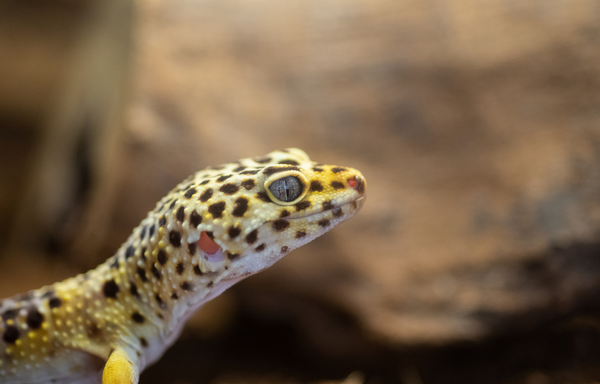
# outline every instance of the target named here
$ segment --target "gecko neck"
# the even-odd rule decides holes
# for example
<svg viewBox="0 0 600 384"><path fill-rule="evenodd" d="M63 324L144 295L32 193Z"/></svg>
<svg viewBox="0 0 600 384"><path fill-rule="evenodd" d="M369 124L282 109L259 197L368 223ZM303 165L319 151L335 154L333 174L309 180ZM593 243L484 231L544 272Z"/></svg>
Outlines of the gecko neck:
<svg viewBox="0 0 600 384"><path fill-rule="evenodd" d="M161 336L161 343L150 349L146 354L143 365L146 366L152 364L160 358L166 349L172 345L177 340L189 318L201 307L206 303L218 296L230 287L246 277L246 276L219 282L210 288L204 288L206 293L201 299L199 294L190 293L179 299L173 306L171 314L166 323Z"/></svg>

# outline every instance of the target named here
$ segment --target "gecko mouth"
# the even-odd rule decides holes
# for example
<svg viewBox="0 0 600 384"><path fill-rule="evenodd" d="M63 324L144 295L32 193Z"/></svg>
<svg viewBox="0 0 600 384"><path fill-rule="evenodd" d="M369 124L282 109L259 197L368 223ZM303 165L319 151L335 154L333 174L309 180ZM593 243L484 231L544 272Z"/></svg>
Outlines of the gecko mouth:
<svg viewBox="0 0 600 384"><path fill-rule="evenodd" d="M291 221L301 219L318 215L330 211L337 209L342 209L346 207L351 206L352 208L351 212L353 213L359 210L364 204L366 197L362 195L361 197L345 203L337 205L333 205L330 207L321 211L312 213L306 215L295 217L291 217L285 218Z"/></svg>
<svg viewBox="0 0 600 384"><path fill-rule="evenodd" d="M315 223L319 220L324 218L328 211L334 211L333 216L333 220L344 220L353 216L362 206L365 200L365 195L358 198L338 205L335 205L330 208L317 212L299 217L292 218L286 217L286 220L292 221L303 218L308 218L308 223ZM260 269L251 271L239 272L233 272L230 274L223 277L223 281L241 278L252 275L268 268L270 264ZM342 215L337 216L335 210L342 210ZM270 223L273 221L269 221L263 224ZM280 255L277 259L283 256Z"/></svg>

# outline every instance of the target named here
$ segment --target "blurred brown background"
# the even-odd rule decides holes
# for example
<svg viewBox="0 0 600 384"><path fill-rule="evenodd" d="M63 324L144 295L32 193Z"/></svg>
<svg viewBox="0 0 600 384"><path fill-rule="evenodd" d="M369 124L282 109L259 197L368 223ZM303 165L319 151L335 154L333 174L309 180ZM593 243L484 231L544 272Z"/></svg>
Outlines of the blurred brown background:
<svg viewBox="0 0 600 384"><path fill-rule="evenodd" d="M164 359L142 376L142 383L417 383L600 383L600 37L600 2L593 0L476 1L352 0L57 0L0 0L0 225L0 297L38 287L89 269L110 256L158 199L183 178L203 167L292 146L304 149L316 161L357 167L369 182L367 203L358 216L316 241L300 249L269 270L234 287L200 313Z"/></svg>

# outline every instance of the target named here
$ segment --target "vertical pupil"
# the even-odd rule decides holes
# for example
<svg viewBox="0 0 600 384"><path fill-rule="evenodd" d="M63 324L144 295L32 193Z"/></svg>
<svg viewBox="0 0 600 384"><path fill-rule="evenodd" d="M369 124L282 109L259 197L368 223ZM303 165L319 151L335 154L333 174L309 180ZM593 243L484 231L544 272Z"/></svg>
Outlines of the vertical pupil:
<svg viewBox="0 0 600 384"><path fill-rule="evenodd" d="M302 185L297 177L292 176L288 176L274 181L269 187L269 189L273 195L274 198L280 201L286 202L290 202L298 198L302 194L303 190Z"/></svg>
<svg viewBox="0 0 600 384"><path fill-rule="evenodd" d="M284 184L285 191L286 197L286 201L290 201L293 199L290 199L290 190L286 177L286 179L283 180Z"/></svg>

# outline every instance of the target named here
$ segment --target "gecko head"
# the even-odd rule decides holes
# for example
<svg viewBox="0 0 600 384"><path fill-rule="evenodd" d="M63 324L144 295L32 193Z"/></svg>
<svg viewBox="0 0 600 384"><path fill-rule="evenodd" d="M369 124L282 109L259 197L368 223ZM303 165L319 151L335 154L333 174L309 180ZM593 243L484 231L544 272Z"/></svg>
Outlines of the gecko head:
<svg viewBox="0 0 600 384"><path fill-rule="evenodd" d="M365 198L366 182L361 173L356 169L312 162L304 152L298 149L289 149L281 151L274 151L261 158L245 159L199 172L181 184L158 205L154 213L163 218L161 227L163 254L184 266L179 269L183 278L210 280L211 285L244 277L266 269L289 252L325 233L341 222L353 216L362 206Z"/></svg>
<svg viewBox="0 0 600 384"><path fill-rule="evenodd" d="M238 197L245 204L248 199L248 209L244 217L235 217L235 202L230 220L215 233L213 231L214 240L225 251L225 255L231 262L228 273L225 280L251 275L267 268L291 251L311 241L325 233L341 222L353 216L364 204L366 182L361 173L353 168L316 164L307 159L302 163L297 155L297 165L288 156L287 161L292 164L284 163L265 167L255 176L255 187Z"/></svg>

